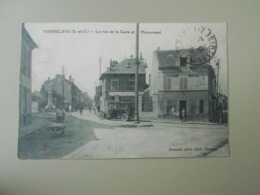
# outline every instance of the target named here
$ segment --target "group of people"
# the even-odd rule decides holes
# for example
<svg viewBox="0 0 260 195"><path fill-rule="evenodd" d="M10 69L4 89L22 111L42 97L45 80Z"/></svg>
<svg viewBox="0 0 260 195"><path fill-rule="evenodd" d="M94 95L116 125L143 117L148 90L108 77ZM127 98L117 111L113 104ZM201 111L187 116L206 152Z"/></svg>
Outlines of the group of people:
<svg viewBox="0 0 260 195"><path fill-rule="evenodd" d="M180 114L180 116L182 122L186 122L186 111L184 107L180 110L182 111L178 114ZM174 118L177 114L177 112L176 112L174 107L172 107L171 111Z"/></svg>
<svg viewBox="0 0 260 195"><path fill-rule="evenodd" d="M108 111L111 118L113 118L117 116L117 105L116 104L112 106L110 106L109 111Z"/></svg>

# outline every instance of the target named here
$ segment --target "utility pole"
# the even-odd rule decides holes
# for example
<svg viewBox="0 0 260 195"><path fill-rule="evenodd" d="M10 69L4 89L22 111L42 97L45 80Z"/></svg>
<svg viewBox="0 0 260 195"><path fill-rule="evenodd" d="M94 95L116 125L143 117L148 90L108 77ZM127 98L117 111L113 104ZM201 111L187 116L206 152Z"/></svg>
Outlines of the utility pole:
<svg viewBox="0 0 260 195"><path fill-rule="evenodd" d="M64 83L65 77L66 67L64 66L62 66L62 108L65 109L65 100L64 87Z"/></svg>
<svg viewBox="0 0 260 195"><path fill-rule="evenodd" d="M139 70L139 23L137 23L136 26L136 61L135 66L136 64L135 79L135 110L134 117L135 123L139 124L138 123L140 122L139 115L138 98L139 98L138 89Z"/></svg>
<svg viewBox="0 0 260 195"><path fill-rule="evenodd" d="M221 116L220 115L219 112L219 106L218 108L219 102L219 67L220 69L219 58L216 64L217 72L217 84L216 88L217 98L216 97L217 103L217 117Z"/></svg>
<svg viewBox="0 0 260 195"><path fill-rule="evenodd" d="M220 66L219 62L220 64L219 60L219 58L216 64L217 70L217 96L219 92L219 72Z"/></svg>
<svg viewBox="0 0 260 195"><path fill-rule="evenodd" d="M100 64L99 71L99 79L101 76L101 62L102 60L100 56L99 61L99 66ZM99 85L101 85L101 80L99 80Z"/></svg>

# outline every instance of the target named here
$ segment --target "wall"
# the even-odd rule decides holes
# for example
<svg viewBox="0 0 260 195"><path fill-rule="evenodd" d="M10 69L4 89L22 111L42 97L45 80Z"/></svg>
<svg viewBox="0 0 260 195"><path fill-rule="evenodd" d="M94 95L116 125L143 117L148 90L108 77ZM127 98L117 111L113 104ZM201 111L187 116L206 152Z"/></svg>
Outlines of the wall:
<svg viewBox="0 0 260 195"><path fill-rule="evenodd" d="M31 55L33 48L34 50L34 45L30 42L32 41L28 36L27 32L23 27L22 29L22 33L21 52L20 71L19 96L20 100L19 107L19 125L23 126L31 124L32 111L31 108L32 104L31 97Z"/></svg>
<svg viewBox="0 0 260 195"><path fill-rule="evenodd" d="M158 116L160 117L172 115L169 112L173 105L177 113L178 111L179 113L179 106L180 108L179 101L182 100L186 100L187 102L187 119L190 120L194 120L209 121L209 117L208 113L209 109L208 92L186 92L182 91L184 92L159 92L158 101L159 108L158 111ZM204 113L202 114L199 113L199 103L200 99L204 101ZM172 103L171 105L167 105L167 101L171 101ZM168 112L167 110L168 107Z"/></svg>
<svg viewBox="0 0 260 195"><path fill-rule="evenodd" d="M60 96L61 97L63 96L62 87L62 77L60 76L56 76L55 78L49 81L48 80L46 84L44 84L44 90L46 94L51 90L55 90ZM65 100L63 101L67 104L73 103L72 102L71 85L68 81L64 81L64 94Z"/></svg>

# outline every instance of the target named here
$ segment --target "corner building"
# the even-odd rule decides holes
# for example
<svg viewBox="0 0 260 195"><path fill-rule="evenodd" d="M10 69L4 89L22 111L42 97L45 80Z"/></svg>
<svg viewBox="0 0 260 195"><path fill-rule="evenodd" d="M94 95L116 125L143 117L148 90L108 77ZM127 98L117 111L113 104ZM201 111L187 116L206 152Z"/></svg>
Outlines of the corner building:
<svg viewBox="0 0 260 195"><path fill-rule="evenodd" d="M32 99L31 88L32 82L31 77L32 73L32 51L36 48L38 48L37 44L34 41L31 37L26 29L24 24L22 24L22 33L21 54L21 58L20 73L19 94L19 125L22 126L26 126L31 124L32 116Z"/></svg>
<svg viewBox="0 0 260 195"><path fill-rule="evenodd" d="M110 63L110 67L101 75L100 79L102 82L102 95L100 100L101 104L101 111L108 112L109 107L112 105L116 105L120 108L126 108L130 106L135 104L135 67L136 67L134 58L126 58L120 62L114 61ZM146 86L146 65L143 60L140 60L139 66L138 87L139 111L142 112L142 96Z"/></svg>
<svg viewBox="0 0 260 195"><path fill-rule="evenodd" d="M162 51L156 50L153 54L153 60L151 76L151 93L153 101L153 108L154 114L158 117L181 119L181 111L184 107L187 120L202 121L214 121L216 116L216 78L214 70L212 66L208 64L196 65L191 65L189 57L181 58L175 50Z"/></svg>

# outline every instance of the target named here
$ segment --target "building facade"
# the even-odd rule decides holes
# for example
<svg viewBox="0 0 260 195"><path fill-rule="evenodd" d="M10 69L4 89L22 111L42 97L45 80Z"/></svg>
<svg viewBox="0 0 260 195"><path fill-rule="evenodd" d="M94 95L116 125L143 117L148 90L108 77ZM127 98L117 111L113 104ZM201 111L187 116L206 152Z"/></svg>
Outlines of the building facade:
<svg viewBox="0 0 260 195"><path fill-rule="evenodd" d="M65 108L71 105L74 109L80 106L81 105L85 105L86 97L86 93L82 92L74 83L74 79L70 76L68 81L63 75L61 75L57 74L55 78L51 79L50 78L44 82L41 89L41 91L42 95L43 93L45 105L46 104L48 96L49 91L51 91L53 95L53 102L56 107L59 106L63 106L63 103Z"/></svg>
<svg viewBox="0 0 260 195"><path fill-rule="evenodd" d="M114 61L110 63L110 67L101 75L100 79L102 82L102 89L100 101L100 111L108 112L110 106L116 105L120 108L126 108L130 106L134 107L135 101L135 59L129 58L130 59L125 59L119 63ZM145 89L146 85L146 65L144 61L140 59L139 68L138 92L139 98L139 112L143 111L142 110L142 94Z"/></svg>
<svg viewBox="0 0 260 195"><path fill-rule="evenodd" d="M19 93L19 126L23 126L31 124L32 110L32 100L31 95L32 97L31 90L31 77L32 63L31 61L33 48L34 49L38 47L27 31L23 23L22 28L22 35L21 56L20 76Z"/></svg>
<svg viewBox="0 0 260 195"><path fill-rule="evenodd" d="M95 106L100 108L101 103L102 91L102 85L98 85L97 87L96 85L95 91L94 102Z"/></svg>
<svg viewBox="0 0 260 195"><path fill-rule="evenodd" d="M151 93L153 101L153 112L159 117L172 117L177 119L181 119L181 112L184 108L187 120L214 121L217 111L216 88L216 78L214 70L211 65L207 64L199 65L191 65L189 62L189 58L182 59L175 50L162 51L158 50L154 51L151 78Z"/></svg>

